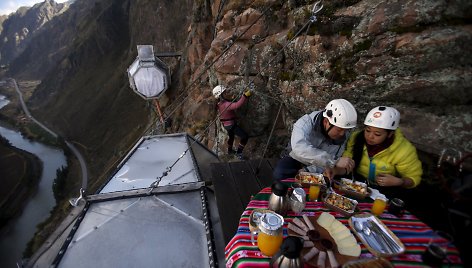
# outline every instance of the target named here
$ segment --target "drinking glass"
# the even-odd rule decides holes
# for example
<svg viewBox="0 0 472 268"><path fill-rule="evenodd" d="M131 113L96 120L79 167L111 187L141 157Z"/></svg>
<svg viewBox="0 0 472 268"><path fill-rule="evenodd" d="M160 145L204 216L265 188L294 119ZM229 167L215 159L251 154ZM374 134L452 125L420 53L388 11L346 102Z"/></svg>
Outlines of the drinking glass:
<svg viewBox="0 0 472 268"><path fill-rule="evenodd" d="M373 214L377 216L381 215L385 209L387 204L387 199L384 197L380 196L376 198L374 202L371 210L372 214Z"/></svg>
<svg viewBox="0 0 472 268"><path fill-rule="evenodd" d="M404 201L398 198L394 198L389 201L388 209L389 213L390 213L398 217L402 217L404 212L405 205Z"/></svg>
<svg viewBox="0 0 472 268"><path fill-rule="evenodd" d="M310 185L309 190L309 200L312 201L319 201L316 199L318 199L320 192L321 189L320 185Z"/></svg>
<svg viewBox="0 0 472 268"><path fill-rule="evenodd" d="M422 255L422 259L424 263L432 267L441 267L446 259L447 262L447 252L449 245L453 242L452 236L444 232L440 231L435 231L433 236L428 243L426 248Z"/></svg>

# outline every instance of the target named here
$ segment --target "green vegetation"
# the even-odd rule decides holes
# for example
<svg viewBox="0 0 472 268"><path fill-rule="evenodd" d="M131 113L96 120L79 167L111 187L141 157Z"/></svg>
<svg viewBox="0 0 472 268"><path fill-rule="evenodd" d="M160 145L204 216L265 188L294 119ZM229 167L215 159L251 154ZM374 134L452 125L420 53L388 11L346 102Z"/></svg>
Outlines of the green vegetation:
<svg viewBox="0 0 472 268"><path fill-rule="evenodd" d="M66 181L68 174L68 168L66 167L60 167L62 168L56 170L56 178L54 179L53 186L52 186L55 199L57 203L67 197L65 189L66 185Z"/></svg>
<svg viewBox="0 0 472 268"><path fill-rule="evenodd" d="M292 71L281 71L279 75L279 80L284 81L293 81L298 79L298 74L296 72Z"/></svg>
<svg viewBox="0 0 472 268"><path fill-rule="evenodd" d="M29 139L37 141L41 143L55 147L58 147L60 144L59 140L54 137L48 132L46 131L34 122L29 122L29 123L22 125L21 129L20 130L23 135Z"/></svg>

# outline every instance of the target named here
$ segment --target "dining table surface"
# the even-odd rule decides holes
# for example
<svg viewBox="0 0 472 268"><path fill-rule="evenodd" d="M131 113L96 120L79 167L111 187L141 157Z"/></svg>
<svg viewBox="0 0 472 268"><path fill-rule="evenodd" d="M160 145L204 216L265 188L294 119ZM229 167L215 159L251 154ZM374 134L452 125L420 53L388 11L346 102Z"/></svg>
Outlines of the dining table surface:
<svg viewBox="0 0 472 268"><path fill-rule="evenodd" d="M444 238L440 237L433 229L409 212L405 211L401 217L397 217L386 210L381 215L377 216L399 239L405 245L405 251L401 254L395 256L385 257L394 267L429 267L422 261L422 255L431 239L445 240L436 242L447 242ZM269 267L269 262L271 258L262 254L257 245L253 245L251 241L251 233L249 227L249 219L251 214L254 209L268 209L268 201L272 191L270 187L265 187L258 193L254 195L241 215L236 233L228 243L225 248L225 255L226 267ZM300 213L296 213L290 210L284 217L284 227L283 233L284 237L288 237L288 232L287 225L296 217L301 217L301 215L314 216L318 216L323 212L327 212L331 214L354 233L348 223L349 217L325 207L323 202L313 202L307 201L304 210ZM463 267L462 261L457 247L450 243L447 248L447 257L444 263L444 267ZM366 198L366 200L360 200L357 206L356 213L370 213L373 201ZM361 247L361 252L360 259L371 258L375 257L360 240L356 238ZM282 181L290 186L295 181L292 179ZM306 187L305 190L308 196L308 190Z"/></svg>

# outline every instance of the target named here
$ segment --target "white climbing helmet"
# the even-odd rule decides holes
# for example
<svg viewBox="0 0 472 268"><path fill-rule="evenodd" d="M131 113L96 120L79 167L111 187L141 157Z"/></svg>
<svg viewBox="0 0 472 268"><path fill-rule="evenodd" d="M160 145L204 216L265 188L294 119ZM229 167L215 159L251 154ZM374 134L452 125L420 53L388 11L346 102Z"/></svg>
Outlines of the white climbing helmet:
<svg viewBox="0 0 472 268"><path fill-rule="evenodd" d="M395 108L384 106L379 106L372 109L367 115L364 122L365 125L385 129L394 130L398 128L400 120L400 113Z"/></svg>
<svg viewBox="0 0 472 268"><path fill-rule="evenodd" d="M221 85L216 85L218 86L214 87L212 92L214 97L217 98L219 98L222 93L227 89L226 87Z"/></svg>
<svg viewBox="0 0 472 268"><path fill-rule="evenodd" d="M348 101L344 99L337 99L330 101L323 112L323 117L327 118L331 124L341 128L346 129L355 128L357 121L357 113L353 105Z"/></svg>

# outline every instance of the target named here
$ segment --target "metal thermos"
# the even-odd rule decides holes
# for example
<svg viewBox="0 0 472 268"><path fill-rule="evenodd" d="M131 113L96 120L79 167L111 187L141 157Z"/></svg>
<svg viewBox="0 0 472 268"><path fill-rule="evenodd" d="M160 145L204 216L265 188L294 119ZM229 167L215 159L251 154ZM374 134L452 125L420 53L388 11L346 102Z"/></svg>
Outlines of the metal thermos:
<svg viewBox="0 0 472 268"><path fill-rule="evenodd" d="M269 203L268 208L273 211L283 216L285 216L290 204L287 195L288 190L288 186L283 183L279 182L274 182L272 185L271 190L272 188L272 193L269 199Z"/></svg>
<svg viewBox="0 0 472 268"><path fill-rule="evenodd" d="M301 252L303 248L303 243L302 238L293 236L288 236L290 237L285 238L282 244L278 253L272 257L270 263L270 267L279 268L303 268L303 262L301 258Z"/></svg>

